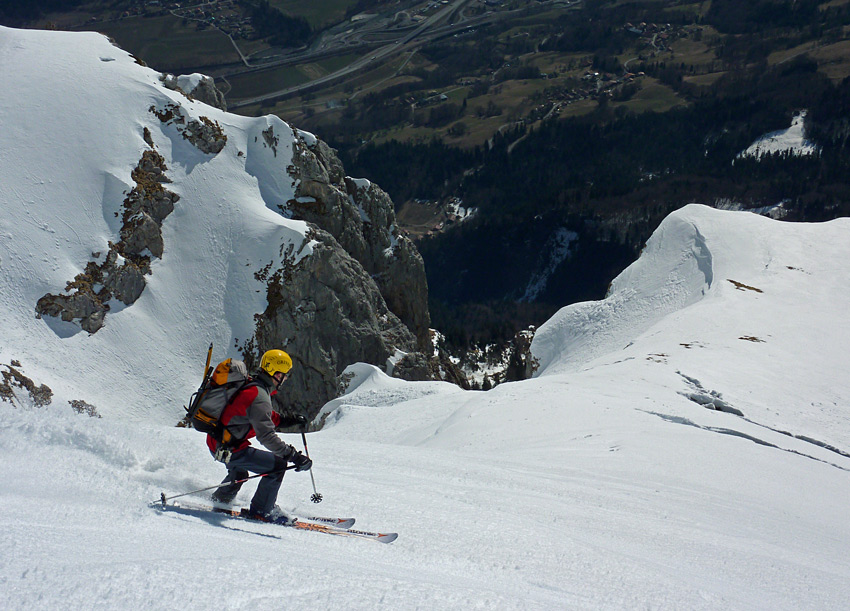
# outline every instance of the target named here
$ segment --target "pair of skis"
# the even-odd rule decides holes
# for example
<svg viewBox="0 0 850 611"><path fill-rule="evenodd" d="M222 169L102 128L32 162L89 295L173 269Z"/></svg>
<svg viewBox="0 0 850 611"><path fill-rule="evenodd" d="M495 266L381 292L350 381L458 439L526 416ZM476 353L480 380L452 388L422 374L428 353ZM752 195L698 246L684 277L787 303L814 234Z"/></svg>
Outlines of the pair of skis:
<svg viewBox="0 0 850 611"><path fill-rule="evenodd" d="M351 528L355 522L355 518L336 518L312 516L296 517L288 521L267 522L247 517L240 508L224 508L181 502L177 503L155 502L150 506L164 512L171 512L205 518L219 516L229 519L241 520L264 524L266 523L306 531L320 532L336 536L367 539L384 543L390 543L398 537L398 533L385 533L356 530Z"/></svg>

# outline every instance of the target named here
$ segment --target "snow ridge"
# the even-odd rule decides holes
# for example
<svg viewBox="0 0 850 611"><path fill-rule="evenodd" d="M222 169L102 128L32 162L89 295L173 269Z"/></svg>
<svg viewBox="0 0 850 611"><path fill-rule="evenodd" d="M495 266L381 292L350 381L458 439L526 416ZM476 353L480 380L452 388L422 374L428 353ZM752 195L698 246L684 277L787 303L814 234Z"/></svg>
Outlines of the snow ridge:
<svg viewBox="0 0 850 611"><path fill-rule="evenodd" d="M564 308L538 330L532 345L533 352L540 364L538 375L581 368L599 356L623 348L636 337L670 314L690 306L704 298L711 290L714 279L713 258L706 239L699 230L697 219L710 213L698 206L689 206L667 218L649 240L640 258L613 281L606 301L575 304Z"/></svg>

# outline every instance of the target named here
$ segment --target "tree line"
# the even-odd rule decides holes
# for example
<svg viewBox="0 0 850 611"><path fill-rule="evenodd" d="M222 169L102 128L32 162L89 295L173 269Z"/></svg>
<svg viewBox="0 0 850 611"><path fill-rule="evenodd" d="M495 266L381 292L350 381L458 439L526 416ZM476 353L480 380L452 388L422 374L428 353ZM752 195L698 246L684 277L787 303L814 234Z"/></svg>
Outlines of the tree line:
<svg viewBox="0 0 850 611"><path fill-rule="evenodd" d="M58 11L73 10L88 0L0 0L0 23L12 26L22 25L40 18L49 12Z"/></svg>

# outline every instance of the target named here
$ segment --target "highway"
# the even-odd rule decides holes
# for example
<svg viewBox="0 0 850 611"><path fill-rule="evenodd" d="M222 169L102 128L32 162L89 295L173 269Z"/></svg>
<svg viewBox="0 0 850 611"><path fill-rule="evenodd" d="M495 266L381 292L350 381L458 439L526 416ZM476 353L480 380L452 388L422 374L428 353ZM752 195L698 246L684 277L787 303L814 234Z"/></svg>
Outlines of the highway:
<svg viewBox="0 0 850 611"><path fill-rule="evenodd" d="M429 17L409 33L401 35L399 39L367 53L342 69L305 83L277 90L258 96L228 103L230 109L257 104L267 100L280 98L325 85L353 74L367 67L373 66L382 59L396 54L411 46L426 33L444 22L452 15L466 7L472 0L455 0ZM275 66L291 63L304 63L329 54L328 51L337 52L341 42L345 48L352 44L337 38L333 43L320 44L319 50L304 55L295 62L291 59L274 63ZM460 30L469 27L465 22L457 25ZM370 30L365 28L357 32L361 36ZM417 44L423 44L429 40L422 40Z"/></svg>
<svg viewBox="0 0 850 611"><path fill-rule="evenodd" d="M305 83L283 88L250 98L228 101L228 108L232 109L258 104L268 100L279 99L322 87L352 75L364 69L376 66L381 60L428 43L435 39L450 36L478 26L521 14L532 10L527 8L510 11L488 11L480 15L467 18L464 10L475 0L454 0L427 18L418 27L389 29L385 27L388 20L375 18L366 22L358 28L349 23L331 29L308 51L248 69L242 69L220 75L224 77L286 65L302 64L357 49L367 48L369 44L364 42L364 37L378 35L397 38L373 50L365 52L363 56L341 69ZM538 4L535 10L547 10L557 3L571 8L580 5L578 0L553 0Z"/></svg>

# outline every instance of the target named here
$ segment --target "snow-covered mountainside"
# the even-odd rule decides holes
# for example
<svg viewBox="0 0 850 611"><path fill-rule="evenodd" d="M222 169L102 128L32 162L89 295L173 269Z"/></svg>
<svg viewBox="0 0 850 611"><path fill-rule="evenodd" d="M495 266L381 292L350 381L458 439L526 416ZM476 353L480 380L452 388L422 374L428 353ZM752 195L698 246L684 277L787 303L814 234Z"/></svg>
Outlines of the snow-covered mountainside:
<svg viewBox="0 0 850 611"><path fill-rule="evenodd" d="M121 413L173 422L197 377L211 340L220 359L237 347L253 356L271 347L286 347L297 361L291 390L298 408L308 412L338 393L339 376L346 365L362 360L380 364L399 350L414 352L418 336L427 335L427 289L421 259L410 241L399 235L389 198L375 186L364 187L346 177L330 149L313 135L295 130L276 117L249 118L232 115L187 96L179 87L197 86L200 77L165 78L97 34L0 29L0 207L0 305L5 329L0 344L0 362L20 361L30 376L110 413L112 396L124 396ZM159 371L159 381L152 388L145 374ZM107 383L87 384L93 376Z"/></svg>
<svg viewBox="0 0 850 611"><path fill-rule="evenodd" d="M850 420L845 352L850 336L845 310L850 297L850 220L802 225L692 205L674 213L658 228L638 261L616 279L606 300L567 306L539 330L531 347L539 363L536 378L475 393L441 382L403 382L361 362L347 369L348 393L324 405L327 428L308 437L315 482L325 501L311 505L312 483L307 473L287 473L278 502L293 511L357 518L357 527L401 534L390 546L244 522L157 512L147 502L212 485L224 475L196 431L172 427L174 405L197 385L209 325L218 330L217 342L246 337L262 299L247 260L279 260L282 242L315 249L304 226L272 211L237 155L201 153L146 109L173 94L188 114L216 121L245 154L271 163L276 157L260 143L270 121L215 113L161 87L156 72L142 83L132 59L94 35L55 34L96 50L95 60L65 63L38 34L0 30L0 198L0 415L0 507L0 585L4 609L130 608L517 609L844 609L850 597ZM181 198L163 224L164 256L152 259L146 289L131 307L112 307L95 335L35 317L34 302L73 279L120 231L117 213L145 144L143 127L170 162L166 187ZM30 76L36 65L13 60L26 50L30 61L51 63L67 81L117 68L136 75L122 82L132 95L80 88L77 108L127 105L144 122L116 133L110 117L87 118L83 131L61 119L68 101L51 97L48 84ZM95 405L102 418L73 413L70 402L83 398ZM206 300L195 284L198 276L221 290ZM226 267L210 269L210 256L232 251ZM79 212L62 218L50 213L57 200ZM220 202L192 196L211 188L222 194ZM236 499L244 506L255 488L251 481ZM26 89L28 109L7 93ZM50 144L72 132L75 148ZM47 406L41 383L54 390Z"/></svg>

